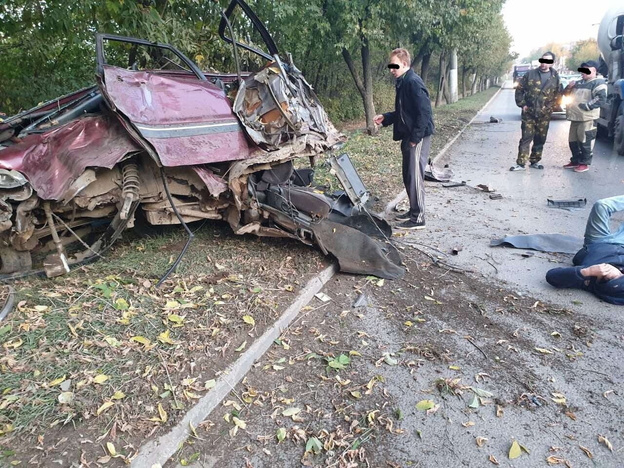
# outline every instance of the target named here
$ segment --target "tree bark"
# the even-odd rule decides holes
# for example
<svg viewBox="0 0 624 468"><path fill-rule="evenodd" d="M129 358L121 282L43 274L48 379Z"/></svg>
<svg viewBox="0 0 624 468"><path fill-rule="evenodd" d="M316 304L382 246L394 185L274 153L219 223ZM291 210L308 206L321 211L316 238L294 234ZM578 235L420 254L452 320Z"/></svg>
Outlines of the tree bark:
<svg viewBox="0 0 624 468"><path fill-rule="evenodd" d="M373 101L371 68L370 61L370 50L367 38L363 38L361 48L362 64L364 76L364 81L360 78L350 53L346 48L342 47L342 55L345 61L353 79L356 87L362 99L365 113L367 132L372 135L377 132L373 119L375 114Z"/></svg>
<svg viewBox="0 0 624 468"><path fill-rule="evenodd" d="M472 95L476 94L477 90L478 78L478 76L475 71L474 77L472 81L471 90L471 95Z"/></svg>
<svg viewBox="0 0 624 468"><path fill-rule="evenodd" d="M431 53L429 52L423 56L420 75L423 81L426 84L428 77L430 66Z"/></svg>
<svg viewBox="0 0 624 468"><path fill-rule="evenodd" d="M445 55L443 51L441 51L439 59L439 77L437 90L435 102L435 107L438 107L441 103L446 77Z"/></svg>

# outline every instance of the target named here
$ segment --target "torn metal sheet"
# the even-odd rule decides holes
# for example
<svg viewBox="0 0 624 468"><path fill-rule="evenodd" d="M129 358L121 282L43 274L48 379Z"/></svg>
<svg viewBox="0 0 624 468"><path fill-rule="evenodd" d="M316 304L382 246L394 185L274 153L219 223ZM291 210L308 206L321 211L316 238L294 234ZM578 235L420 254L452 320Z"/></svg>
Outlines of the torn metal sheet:
<svg viewBox="0 0 624 468"><path fill-rule="evenodd" d="M509 246L522 249L529 249L546 252L554 252L574 254L583 246L583 239L565 235L557 234L536 234L532 235L528 235L508 236L501 239L491 240L490 246Z"/></svg>

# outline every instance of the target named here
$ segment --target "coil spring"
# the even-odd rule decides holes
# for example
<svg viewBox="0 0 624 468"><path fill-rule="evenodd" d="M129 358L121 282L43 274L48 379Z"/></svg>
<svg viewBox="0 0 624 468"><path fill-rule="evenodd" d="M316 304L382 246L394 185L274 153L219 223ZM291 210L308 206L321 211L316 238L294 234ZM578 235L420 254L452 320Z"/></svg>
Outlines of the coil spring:
<svg viewBox="0 0 624 468"><path fill-rule="evenodd" d="M126 164L122 168L122 198L126 199L128 198L134 201L139 200L139 193L140 183L138 169L137 165L131 162Z"/></svg>

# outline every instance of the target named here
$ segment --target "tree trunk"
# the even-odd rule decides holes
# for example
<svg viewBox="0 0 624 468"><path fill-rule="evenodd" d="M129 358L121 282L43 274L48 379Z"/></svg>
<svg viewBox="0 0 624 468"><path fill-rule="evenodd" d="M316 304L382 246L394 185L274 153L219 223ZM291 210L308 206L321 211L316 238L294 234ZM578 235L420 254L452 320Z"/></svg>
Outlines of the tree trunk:
<svg viewBox="0 0 624 468"><path fill-rule="evenodd" d="M451 61L450 56L447 65L446 63L445 72L445 79L443 85L443 96L446 104L449 104L453 102L450 86Z"/></svg>
<svg viewBox="0 0 624 468"><path fill-rule="evenodd" d="M411 68L415 71L420 67L422 62L424 58L428 53L430 40L428 38L423 44L420 48L418 52L414 57L411 64Z"/></svg>
<svg viewBox="0 0 624 468"><path fill-rule="evenodd" d="M443 91L445 84L446 78L446 74L445 57L444 52L441 52L439 59L439 77L437 90L435 102L435 107L438 107L441 103Z"/></svg>
<svg viewBox="0 0 624 468"><path fill-rule="evenodd" d="M423 81L426 84L428 77L429 70L430 66L431 53L429 52L423 56L420 75Z"/></svg>
<svg viewBox="0 0 624 468"><path fill-rule="evenodd" d="M367 39L363 39L361 47L362 64L364 75L364 81L360 78L350 53L346 48L342 47L342 54L353 79L356 87L362 99L365 112L367 132L370 134L374 134L376 130L373 120L375 114L373 101L372 84L372 79L370 67L370 51Z"/></svg>
<svg viewBox="0 0 624 468"><path fill-rule="evenodd" d="M466 78L467 70L464 64L462 67L461 83L462 82L461 88L462 92L462 98L465 98L466 96Z"/></svg>
<svg viewBox="0 0 624 468"><path fill-rule="evenodd" d="M471 90L471 95L472 95L476 94L477 90L478 78L478 76L475 71L475 73L472 81Z"/></svg>

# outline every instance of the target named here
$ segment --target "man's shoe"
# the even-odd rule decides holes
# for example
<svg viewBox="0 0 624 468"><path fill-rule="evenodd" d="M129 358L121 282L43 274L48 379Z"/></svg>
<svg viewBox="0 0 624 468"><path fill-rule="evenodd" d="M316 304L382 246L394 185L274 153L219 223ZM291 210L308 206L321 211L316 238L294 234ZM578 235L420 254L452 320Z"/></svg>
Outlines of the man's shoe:
<svg viewBox="0 0 624 468"><path fill-rule="evenodd" d="M574 167L574 172L585 172L589 170L589 166L584 164L579 164L575 169Z"/></svg>
<svg viewBox="0 0 624 468"><path fill-rule="evenodd" d="M508 170L513 171L518 171L525 170L525 166L523 165L514 165Z"/></svg>
<svg viewBox="0 0 624 468"><path fill-rule="evenodd" d="M531 163L529 167L533 169L537 169L542 170L544 169L544 166L536 162L532 163Z"/></svg>
<svg viewBox="0 0 624 468"><path fill-rule="evenodd" d="M580 165L577 163L569 162L562 167L565 169L575 169Z"/></svg>
<svg viewBox="0 0 624 468"><path fill-rule="evenodd" d="M425 222L423 221L420 222L414 221L410 219L398 225L397 224L397 228L407 230L418 230L425 229Z"/></svg>
<svg viewBox="0 0 624 468"><path fill-rule="evenodd" d="M406 221L410 219L411 217L410 213L408 210L407 212L401 213L396 215L395 218L396 220L401 221Z"/></svg>

